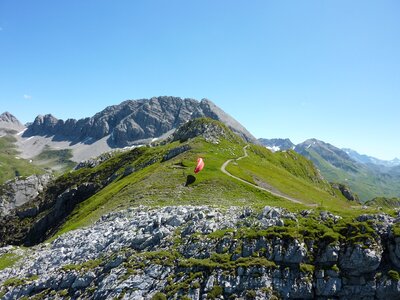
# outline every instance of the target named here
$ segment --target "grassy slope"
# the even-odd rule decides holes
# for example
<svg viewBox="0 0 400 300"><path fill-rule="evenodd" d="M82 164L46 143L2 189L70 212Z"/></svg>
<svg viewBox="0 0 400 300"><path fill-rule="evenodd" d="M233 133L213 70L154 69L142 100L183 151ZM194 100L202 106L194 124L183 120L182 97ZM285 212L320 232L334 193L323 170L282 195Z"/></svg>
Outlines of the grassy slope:
<svg viewBox="0 0 400 300"><path fill-rule="evenodd" d="M53 170L57 174L61 174L72 169L77 164L70 159L73 157L71 149L66 149L56 150L52 149L47 145L44 150L38 155L33 158L33 163L38 166L47 170Z"/></svg>
<svg viewBox="0 0 400 300"><path fill-rule="evenodd" d="M15 144L16 140L13 136L4 136L0 138L0 184L10 179L12 179L18 174L21 176L28 176L34 174L43 173L42 169L34 165L27 160L19 158L17 158L19 153L18 152Z"/></svg>
<svg viewBox="0 0 400 300"><path fill-rule="evenodd" d="M296 211L309 208L304 205L296 204L250 186L224 174L220 170L221 165L228 159L236 158L243 155L243 143L235 143L222 139L218 145L206 142L203 138L197 138L188 142L192 149L162 163L161 159L170 149L183 145L178 142L166 145L149 148L141 148L141 154L130 161L129 165L135 167L147 161L153 157L157 157L157 162L125 177L122 176L93 196L78 205L58 231L56 236L68 231L91 224L97 220L102 215L108 212L134 206L144 205L153 206L178 205L214 205L222 207L228 207L232 205L245 206L251 206L257 209L267 205L284 207ZM273 154L266 150L261 155L251 151L249 158L239 161L240 171L228 165L228 169L246 180L255 175L261 179L272 184L288 195L295 196L307 203L324 204L320 209L327 209L344 214L352 215L359 213L359 209L354 208L340 195L335 194L327 183L317 178L317 174L311 163L293 152L288 157L281 153ZM197 157L203 157L206 165L204 170L195 175L193 171ZM195 181L188 186L184 186L189 175L195 176ZM260 150L255 145L253 149ZM269 181L271 173L273 180ZM124 153L118 157L124 157ZM96 168L102 168L103 164Z"/></svg>
<svg viewBox="0 0 400 300"><path fill-rule="evenodd" d="M263 147L252 145L248 151L249 156L228 166L227 170L233 174L247 181L254 182L255 178L274 187L283 193L303 201L305 203L316 204L322 208L325 208L335 212L341 213L345 210L351 212L356 204L348 201L340 194L331 188L329 184L320 178L316 170L310 161L292 151L273 153Z"/></svg>
<svg viewBox="0 0 400 300"><path fill-rule="evenodd" d="M400 206L400 198L392 198L378 197L366 202L365 204L371 206L381 207L386 208L399 208Z"/></svg>
<svg viewBox="0 0 400 300"><path fill-rule="evenodd" d="M364 202L378 196L384 195L388 197L392 197L400 195L400 187L394 178L373 173L373 172L366 169L360 169L358 173L347 172L330 164L325 160L316 152L310 149L309 152L310 157L321 171L325 178L330 181L343 183L349 185L352 190L359 195L360 199Z"/></svg>
<svg viewBox="0 0 400 300"><path fill-rule="evenodd" d="M190 142L191 150L181 154L174 158L165 162L154 164L121 179L117 180L92 197L81 203L74 211L60 230L58 234L92 223L105 213L117 209L141 205L157 206L172 205L215 205L227 207L232 205L262 207L266 205L286 206L292 209L306 208L301 205L297 205L254 188L227 176L220 171L221 165L228 159L243 155L242 144L234 144L223 139L218 145L210 144L200 137ZM161 157L170 149L179 146L180 142L175 142L169 145L146 149L144 156L151 156L156 154ZM193 171L196 163L196 158L202 156L206 165L203 171L195 175ZM185 187L188 175L195 176L195 182ZM133 160L132 165L139 164Z"/></svg>
<svg viewBox="0 0 400 300"><path fill-rule="evenodd" d="M47 171L52 170L57 176L72 169L77 164L70 160L72 157L72 152L70 149L56 150L50 149L49 147L45 148L43 152L33 158L32 159L32 163L25 159L19 158L19 153L15 144L16 140L13 136L9 135L0 137L0 184L10 179L12 179L18 174L21 176L28 176L34 174L42 174Z"/></svg>

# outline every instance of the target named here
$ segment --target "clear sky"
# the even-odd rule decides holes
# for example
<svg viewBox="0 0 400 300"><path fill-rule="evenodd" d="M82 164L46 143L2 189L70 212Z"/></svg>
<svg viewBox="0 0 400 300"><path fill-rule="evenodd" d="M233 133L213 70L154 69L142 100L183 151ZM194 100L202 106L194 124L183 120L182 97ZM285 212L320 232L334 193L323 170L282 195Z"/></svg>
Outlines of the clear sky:
<svg viewBox="0 0 400 300"><path fill-rule="evenodd" d="M289 137L296 143L314 137L341 147L350 147L360 152L386 159L400 157L400 1L337 0L333 1L275 1L195 0L125 1L79 0L57 1L0 0L0 111L10 111L23 122L32 121L37 114L53 113L59 119L89 117L109 105L117 104L126 99L148 98L163 95L210 99L238 120L258 138Z"/></svg>

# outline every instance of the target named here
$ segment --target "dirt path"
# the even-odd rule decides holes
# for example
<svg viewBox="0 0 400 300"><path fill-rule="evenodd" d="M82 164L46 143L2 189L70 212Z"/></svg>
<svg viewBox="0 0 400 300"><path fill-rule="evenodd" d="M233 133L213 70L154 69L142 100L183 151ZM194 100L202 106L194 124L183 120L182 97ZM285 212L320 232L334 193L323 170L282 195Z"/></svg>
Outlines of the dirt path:
<svg viewBox="0 0 400 300"><path fill-rule="evenodd" d="M314 207L319 205L315 204L308 204L298 199L296 199L284 194L271 186L270 188L266 183L263 187L262 187L249 182L242 179L233 175L226 170L227 165L231 162L235 160L238 161L246 157L248 157L247 149L249 145L247 145L243 148L244 154L244 155L236 159L230 159L225 162L224 163L221 167L220 170L225 174L237 180L260 190L266 191L267 192L275 196L283 198L292 202L305 205Z"/></svg>

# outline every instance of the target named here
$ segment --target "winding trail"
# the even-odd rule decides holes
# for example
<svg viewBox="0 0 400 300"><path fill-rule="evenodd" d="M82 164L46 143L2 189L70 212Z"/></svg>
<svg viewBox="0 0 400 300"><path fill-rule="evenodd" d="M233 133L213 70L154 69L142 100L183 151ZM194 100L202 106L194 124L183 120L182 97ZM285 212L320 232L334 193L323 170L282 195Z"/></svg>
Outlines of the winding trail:
<svg viewBox="0 0 400 300"><path fill-rule="evenodd" d="M226 168L230 162L235 161L233 160L238 161L246 157L248 157L247 149L249 145L245 145L247 146L243 147L244 155L238 158L234 159L230 159L224 162L220 169L223 173L241 182L251 186L257 189L265 191L275 196L280 197L295 203L314 207L319 205L315 204L311 204L305 203L302 201L298 199L293 198L278 191L274 190L270 189L272 188L262 187L257 185L249 182L229 173L226 169Z"/></svg>

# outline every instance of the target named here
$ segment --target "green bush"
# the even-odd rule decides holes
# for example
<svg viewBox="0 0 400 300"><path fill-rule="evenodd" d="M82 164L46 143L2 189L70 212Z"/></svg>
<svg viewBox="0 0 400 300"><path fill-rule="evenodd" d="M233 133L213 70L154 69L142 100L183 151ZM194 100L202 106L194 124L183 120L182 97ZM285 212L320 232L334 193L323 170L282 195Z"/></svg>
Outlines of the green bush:
<svg viewBox="0 0 400 300"><path fill-rule="evenodd" d="M335 263L331 268L333 271L338 272L341 270L339 268Z"/></svg>
<svg viewBox="0 0 400 300"><path fill-rule="evenodd" d="M398 272L394 270L390 270L388 271L388 275L392 280L396 281L400 281L400 276Z"/></svg>
<svg viewBox="0 0 400 300"><path fill-rule="evenodd" d="M314 269L315 269L314 265L306 264L301 263L299 267L301 272L306 273L313 273Z"/></svg>
<svg viewBox="0 0 400 300"><path fill-rule="evenodd" d="M208 294L207 297L207 299L214 299L221 295L222 295L223 291L223 290L221 286L215 285L217 286L214 286Z"/></svg>
<svg viewBox="0 0 400 300"><path fill-rule="evenodd" d="M154 300L167 300L167 298L165 294L161 292L157 292L151 299Z"/></svg>
<svg viewBox="0 0 400 300"><path fill-rule="evenodd" d="M24 285L26 281L27 280L15 277L13 277L4 281L3 286L6 287L11 287Z"/></svg>
<svg viewBox="0 0 400 300"><path fill-rule="evenodd" d="M246 299L255 299L256 297L257 296L255 291L253 290L248 290L246 293Z"/></svg>

